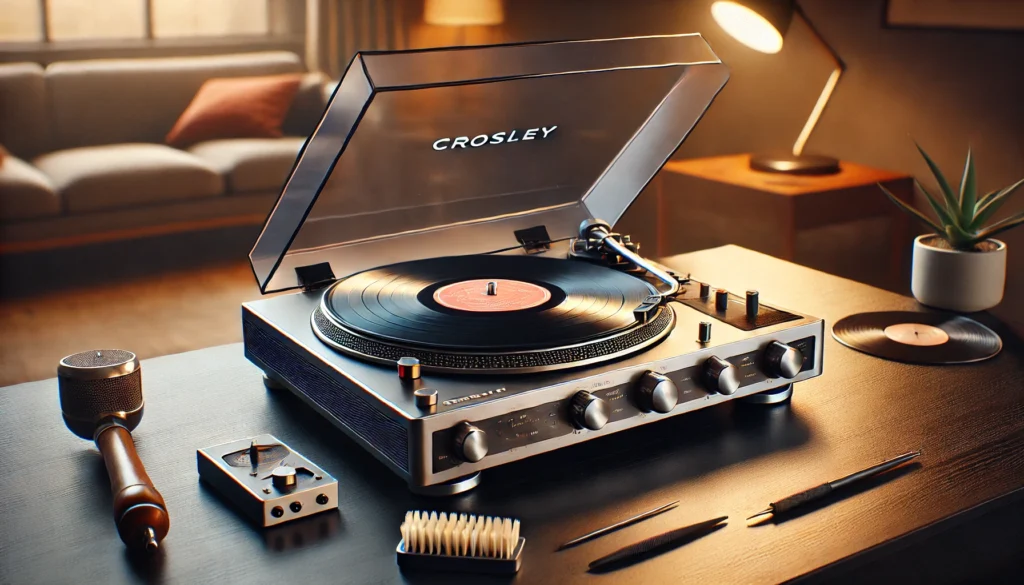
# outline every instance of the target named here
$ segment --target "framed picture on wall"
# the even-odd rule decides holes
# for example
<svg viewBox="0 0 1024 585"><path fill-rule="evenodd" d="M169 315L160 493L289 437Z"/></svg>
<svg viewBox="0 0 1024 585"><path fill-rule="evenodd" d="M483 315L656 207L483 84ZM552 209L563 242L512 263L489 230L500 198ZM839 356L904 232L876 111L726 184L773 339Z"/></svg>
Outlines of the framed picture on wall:
<svg viewBox="0 0 1024 585"><path fill-rule="evenodd" d="M886 4L885 21L887 26L894 27L921 28L952 28L1024 31L1024 0L888 0Z"/></svg>

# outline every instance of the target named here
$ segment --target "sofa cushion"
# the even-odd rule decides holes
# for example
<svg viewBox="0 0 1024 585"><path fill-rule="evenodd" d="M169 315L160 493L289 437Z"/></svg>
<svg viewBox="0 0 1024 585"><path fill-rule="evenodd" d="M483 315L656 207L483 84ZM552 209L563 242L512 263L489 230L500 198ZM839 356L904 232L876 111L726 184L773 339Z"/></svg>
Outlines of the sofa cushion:
<svg viewBox="0 0 1024 585"><path fill-rule="evenodd" d="M327 89L333 89L333 84L327 76L319 71L304 75L289 111L282 125L283 132L287 136L300 136L307 137L312 134L322 117L331 94Z"/></svg>
<svg viewBox="0 0 1024 585"><path fill-rule="evenodd" d="M205 81L212 78L268 75L303 72L304 68L298 56L289 52L262 52L231 55L142 59L118 59L57 62L48 66L45 75L51 102L53 137L53 150L83 146L137 142L162 143L166 135Z"/></svg>
<svg viewBox="0 0 1024 585"><path fill-rule="evenodd" d="M166 144L183 149L202 141L232 138L278 138L283 136L281 127L299 87L302 75L296 74L235 78L216 78L205 82L166 137Z"/></svg>
<svg viewBox="0 0 1024 585"><path fill-rule="evenodd" d="M50 153L33 160L35 166L49 176L62 199L66 210L71 213L118 208L127 205L134 206L174 200L213 197L223 193L223 180L216 170L191 154L158 144L119 144L113 145L77 148Z"/></svg>
<svg viewBox="0 0 1024 585"><path fill-rule="evenodd" d="M0 141L14 155L29 159L47 150L50 132L47 109L47 93L43 69L40 65L33 63L0 64Z"/></svg>
<svg viewBox="0 0 1024 585"><path fill-rule="evenodd" d="M286 180L305 139L286 137L274 139L232 139L203 142L192 147L188 151L219 171L226 181L228 191L233 193L279 191Z"/></svg>
<svg viewBox="0 0 1024 585"><path fill-rule="evenodd" d="M27 219L57 215L61 212L60 199L48 177L43 173L25 161L8 154L0 167L0 221Z"/></svg>

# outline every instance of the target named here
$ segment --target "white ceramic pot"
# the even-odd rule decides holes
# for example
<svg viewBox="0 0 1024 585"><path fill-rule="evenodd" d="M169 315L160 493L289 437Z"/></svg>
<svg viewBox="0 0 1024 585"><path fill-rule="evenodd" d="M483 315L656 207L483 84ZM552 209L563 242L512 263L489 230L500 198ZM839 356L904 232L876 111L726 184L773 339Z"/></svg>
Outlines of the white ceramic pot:
<svg viewBox="0 0 1024 585"><path fill-rule="evenodd" d="M912 292L916 299L923 304L933 307L961 312L981 311L997 305L1003 298L1006 270L1006 245L1000 240L987 240L998 247L993 251L967 252L935 247L925 242L938 237L928 233L914 240L912 275Z"/></svg>

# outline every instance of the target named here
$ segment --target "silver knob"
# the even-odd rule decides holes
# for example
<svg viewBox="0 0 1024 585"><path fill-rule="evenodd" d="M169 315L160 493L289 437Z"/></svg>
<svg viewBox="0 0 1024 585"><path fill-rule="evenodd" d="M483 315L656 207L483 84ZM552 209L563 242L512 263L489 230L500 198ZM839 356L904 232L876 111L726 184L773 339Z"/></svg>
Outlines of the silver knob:
<svg viewBox="0 0 1024 585"><path fill-rule="evenodd" d="M414 391L414 400L417 407L425 410L430 409L436 406L438 394L437 390L430 388L419 388Z"/></svg>
<svg viewBox="0 0 1024 585"><path fill-rule="evenodd" d="M803 366L803 354L797 349L777 341L773 341L766 348L764 354L764 365L769 376L779 378L792 379L799 373Z"/></svg>
<svg viewBox="0 0 1024 585"><path fill-rule="evenodd" d="M399 377L403 380L413 380L421 378L421 367L420 362L417 358L411 357L402 357L397 360L397 370Z"/></svg>
<svg viewBox="0 0 1024 585"><path fill-rule="evenodd" d="M571 412L573 421L578 427L596 431L604 427L610 417L610 408L606 401L586 391L580 391L573 396L571 403Z"/></svg>
<svg viewBox="0 0 1024 585"><path fill-rule="evenodd" d="M456 454L462 459L468 462L472 463L480 461L486 454L488 449L487 444L486 432L466 421L456 424L455 431L454 446Z"/></svg>
<svg viewBox="0 0 1024 585"><path fill-rule="evenodd" d="M667 376L649 370L642 375L638 389L638 401L641 408L646 411L653 411L661 413L668 413L675 407L678 401L678 391L676 385Z"/></svg>
<svg viewBox="0 0 1024 585"><path fill-rule="evenodd" d="M297 474L295 468L287 466L278 466L272 472L271 477L273 486L281 491L289 491L297 486Z"/></svg>
<svg viewBox="0 0 1024 585"><path fill-rule="evenodd" d="M727 361L712 355L704 364L704 376L708 389L712 390L725 395L730 395L736 392L740 385L740 376L737 368Z"/></svg>

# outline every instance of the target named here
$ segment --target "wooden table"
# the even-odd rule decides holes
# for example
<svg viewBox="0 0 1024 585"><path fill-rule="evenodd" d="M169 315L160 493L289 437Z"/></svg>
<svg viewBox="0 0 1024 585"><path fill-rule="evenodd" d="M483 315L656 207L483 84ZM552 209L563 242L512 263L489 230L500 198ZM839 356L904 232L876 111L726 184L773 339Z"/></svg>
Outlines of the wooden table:
<svg viewBox="0 0 1024 585"><path fill-rule="evenodd" d="M905 260L911 248L908 220L882 193L876 183L882 183L905 202L914 201L912 176L844 161L838 174L809 176L754 171L749 168L750 154L739 154L693 159L678 160L667 163L654 182L658 238L658 254L663 256L730 243L736 244L813 267L846 270L840 273L867 279L874 284L895 286L902 283L906 273ZM873 257L877 259L857 267L856 261ZM879 264L888 267L886 271L876 270Z"/></svg>
<svg viewBox="0 0 1024 585"><path fill-rule="evenodd" d="M831 582L893 582L916 576L922 582L985 581L1019 567L1024 538L1020 496L1024 482L1024 345L1017 334L990 322L1004 336L1005 350L995 359L971 366L923 367L883 361L826 341L824 376L797 385L791 406L749 409L728 404L490 471L479 489L456 498L434 500L411 496L398 478L290 395L265 391L258 370L245 361L239 344L142 361L147 412L135 435L141 457L171 510L171 530L161 555L145 561L126 555L110 517L110 494L100 457L92 445L73 436L61 422L54 379L0 389L0 583L238 582L243 583L508 583L447 575L402 575L394 564L399 522L408 508L468 511L522 518L527 545L518 583L770 583L798 578ZM309 522L265 532L253 528L198 480L195 449L265 432L274 434L335 475L341 481L340 514L315 516ZM760 288L763 300L826 318L828 323L856 311L918 308L910 299L731 246L669 258L666 263L730 289ZM742 520L774 499L919 447L925 451L919 463L782 523L747 529ZM728 514L729 527L663 556L608 575L587 575L587 562L626 543L678 525ZM566 552L552 552L558 543L615 519L679 498L679 509Z"/></svg>

